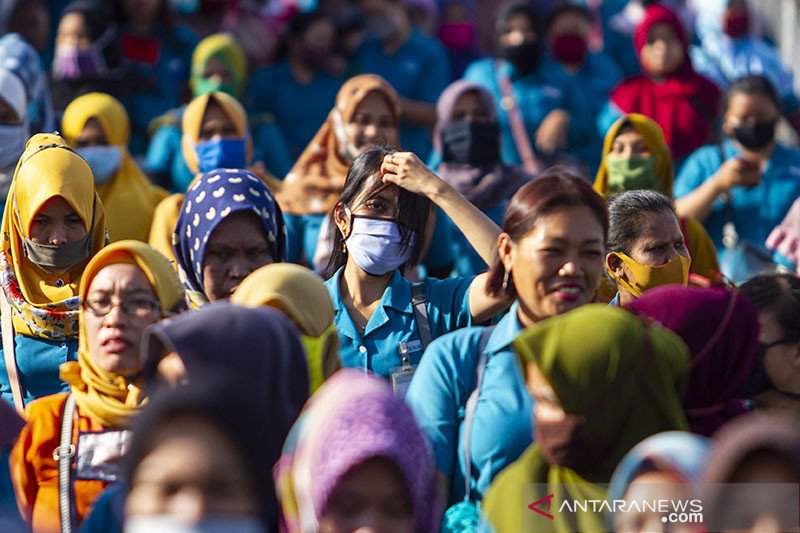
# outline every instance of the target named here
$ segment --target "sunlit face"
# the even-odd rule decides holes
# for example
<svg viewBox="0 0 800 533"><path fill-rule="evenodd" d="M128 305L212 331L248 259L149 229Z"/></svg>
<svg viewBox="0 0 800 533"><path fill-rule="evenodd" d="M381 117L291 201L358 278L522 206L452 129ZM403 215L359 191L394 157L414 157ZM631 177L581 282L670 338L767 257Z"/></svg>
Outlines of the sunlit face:
<svg viewBox="0 0 800 533"><path fill-rule="evenodd" d="M333 491L319 521L319 533L349 533L353 532L388 533L412 533L414 529L413 508L408 488L398 468L390 461L380 458L373 458L351 469L341 480Z"/></svg>
<svg viewBox="0 0 800 533"><path fill-rule="evenodd" d="M210 301L214 301L229 298L245 277L257 268L275 261L263 226L257 216L251 212L236 212L225 218L214 230L209 238L203 260L203 285L205 293Z"/></svg>
<svg viewBox="0 0 800 533"><path fill-rule="evenodd" d="M82 49L89 48L92 42L88 27L86 23L84 15L74 12L64 15L59 21L56 38L56 46L64 45L71 46L76 46Z"/></svg>
<svg viewBox="0 0 800 533"><path fill-rule="evenodd" d="M361 216L371 218L377 218L389 220L397 220L398 212L399 189L395 185L391 184L374 188L374 182L380 178L376 175L365 180L363 191L356 196L349 207L350 217L341 203L335 211L335 220L344 238L349 236L353 216Z"/></svg>
<svg viewBox="0 0 800 533"><path fill-rule="evenodd" d="M529 325L545 318L560 314L592 301L603 269L604 236L600 221L591 209L585 206L565 206L542 215L530 232L517 242L511 241L507 234L501 234L498 251L503 265L511 274L519 301L520 318L524 325Z"/></svg>
<svg viewBox="0 0 800 533"><path fill-rule="evenodd" d="M68 202L59 195L48 200L39 210L33 218L29 230L30 239L35 243L57 246L77 241L87 235L87 230L81 218Z"/></svg>
<svg viewBox="0 0 800 533"><path fill-rule="evenodd" d="M680 255L691 260L690 254L685 242L677 217L670 211L665 210L642 217L640 235L632 244L628 256L635 261L643 265L654 267L662 266ZM624 277L632 284L636 283L635 275L624 263L610 253L607 257L608 264L618 277Z"/></svg>
<svg viewBox="0 0 800 533"><path fill-rule="evenodd" d="M682 501L691 500L692 496L689 485L680 484L680 479L670 472L651 470L638 475L630 482L623 499L629 502L650 502L663 500L674 501ZM633 533L686 532L696 530L693 524L667 524L664 520L669 515L657 511L640 504L627 512L614 514L614 531L621 533Z"/></svg>
<svg viewBox="0 0 800 533"><path fill-rule="evenodd" d="M770 121L777 121L780 116L780 111L768 97L762 94L750 94L736 93L731 95L728 101L728 105L724 115L723 132L730 136L733 135L733 130L740 126L757 122Z"/></svg>
<svg viewBox="0 0 800 533"><path fill-rule="evenodd" d="M189 525L197 524L202 518L226 516L231 517L258 516L259 510L249 466L245 464L240 451L233 441L218 425L198 416L186 415L159 427L151 437L158 444L139 464L133 474L125 509L126 517L141 515L169 515Z"/></svg>
<svg viewBox="0 0 800 533"><path fill-rule="evenodd" d="M345 125L345 131L349 143L361 153L371 144L388 144L397 138L397 125L388 101L381 93L374 91L368 94L357 106L349 121Z"/></svg>
<svg viewBox="0 0 800 533"><path fill-rule="evenodd" d="M95 118L89 118L86 122L81 132L75 140L75 148L81 148L93 146L106 146L110 144L106 135L99 121Z"/></svg>
<svg viewBox="0 0 800 533"><path fill-rule="evenodd" d="M490 118L488 111L478 95L475 91L469 91L462 94L456 101L453 107L451 120L455 122L458 121L466 121L489 122Z"/></svg>
<svg viewBox="0 0 800 533"><path fill-rule="evenodd" d="M499 37L499 43L501 47L512 47L519 46L523 44L530 44L535 43L538 37L529 18L523 14L518 14L510 17L505 30Z"/></svg>
<svg viewBox="0 0 800 533"><path fill-rule="evenodd" d="M648 147L642 134L632 126L628 125L623 127L613 141L609 155L626 159L648 157L652 155Z"/></svg>
<svg viewBox="0 0 800 533"><path fill-rule="evenodd" d="M659 23L652 26L648 34L647 41L641 50L640 57L643 66L648 73L655 76L662 76L670 74L678 70L686 59L684 47L674 29L669 24Z"/></svg>
<svg viewBox="0 0 800 533"><path fill-rule="evenodd" d="M14 109L0 96L0 125L21 125L21 120Z"/></svg>
<svg viewBox="0 0 800 533"><path fill-rule="evenodd" d="M198 142L222 139L234 139L241 138L236 126L230 118L218 104L212 100L210 100L203 117L198 138Z"/></svg>
<svg viewBox="0 0 800 533"><path fill-rule="evenodd" d="M139 355L142 334L145 327L158 321L161 317L158 301L153 289L143 271L136 265L125 263L116 263L104 267L92 280L86 298L90 306L83 309L84 332L89 350L89 355L98 367L106 371L124 375L131 375L137 373L141 367ZM111 311L103 316L98 316L91 308L96 307L102 309L112 304Z"/></svg>
<svg viewBox="0 0 800 533"><path fill-rule="evenodd" d="M529 362L526 366L526 381L529 392L534 401L533 415L536 424L542 422L556 424L566 420L567 415L564 409L546 377L541 372L536 365Z"/></svg>

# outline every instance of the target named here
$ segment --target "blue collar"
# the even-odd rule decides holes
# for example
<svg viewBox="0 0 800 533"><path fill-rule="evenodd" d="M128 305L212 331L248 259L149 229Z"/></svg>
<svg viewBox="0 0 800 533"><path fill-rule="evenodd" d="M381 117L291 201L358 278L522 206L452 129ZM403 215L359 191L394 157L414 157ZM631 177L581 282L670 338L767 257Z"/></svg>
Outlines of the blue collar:
<svg viewBox="0 0 800 533"><path fill-rule="evenodd" d="M508 312L497 324L486 345L486 352L493 354L507 349L524 328L520 322L518 316L519 303L515 302L510 308Z"/></svg>

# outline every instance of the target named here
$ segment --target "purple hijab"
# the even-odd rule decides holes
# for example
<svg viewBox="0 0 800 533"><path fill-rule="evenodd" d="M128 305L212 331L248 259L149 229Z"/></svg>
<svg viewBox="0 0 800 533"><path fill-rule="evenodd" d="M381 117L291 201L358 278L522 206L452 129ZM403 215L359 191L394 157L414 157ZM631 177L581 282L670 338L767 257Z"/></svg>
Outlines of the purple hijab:
<svg viewBox="0 0 800 533"><path fill-rule="evenodd" d="M518 166L507 166L498 161L492 165L481 167L475 167L468 165L442 162L437 170L442 179L451 185L463 196L482 210L493 207L512 196L519 188L533 178ZM495 123L499 118L493 96L482 85L466 80L459 80L450 84L442 93L436 105L437 119L433 137L433 143L436 153L442 155L441 127L453 121L453 112L456 104L460 97L469 92L475 92L487 112L489 119Z"/></svg>
<svg viewBox="0 0 800 533"><path fill-rule="evenodd" d="M746 411L743 405L737 398L753 366L758 347L759 327L757 311L739 292L719 287L704 288L669 285L650 289L628 306L631 311L651 318L681 336L693 355L688 367L689 377L683 404L691 430L696 433L709 436L726 421Z"/></svg>

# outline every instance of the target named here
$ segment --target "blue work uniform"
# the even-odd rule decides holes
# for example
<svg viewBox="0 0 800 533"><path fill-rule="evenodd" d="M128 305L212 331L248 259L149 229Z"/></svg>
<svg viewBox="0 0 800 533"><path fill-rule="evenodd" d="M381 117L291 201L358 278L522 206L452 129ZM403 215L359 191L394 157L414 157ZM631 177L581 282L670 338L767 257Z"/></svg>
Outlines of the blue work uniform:
<svg viewBox="0 0 800 533"><path fill-rule="evenodd" d="M344 367L357 368L371 371L386 378L390 377L392 369L402 365L401 342L408 350L409 363L413 365L418 364L423 352L415 314L412 304L412 287L410 282L401 276L399 270L395 270L377 308L371 316L363 334L357 328L350 316L340 294L339 281L343 271L343 266L325 283L331 296L335 313L334 323L340 338L340 356ZM473 278L426 279L423 284L431 335L434 339L458 328L470 326L472 319L469 306L469 287Z"/></svg>
<svg viewBox="0 0 800 533"><path fill-rule="evenodd" d="M16 335L14 339L15 347L15 355L24 403L26 404L35 399L52 394L69 391L69 386L59 378L59 369L60 365L69 361L77 361L78 340L62 340L58 341L23 335ZM0 397L13 405L13 396L7 372L3 350L0 348Z"/></svg>
<svg viewBox="0 0 800 533"><path fill-rule="evenodd" d="M740 240L745 240L754 245L763 248L766 240L772 230L781 223L794 202L800 195L800 151L777 144L762 173L759 184L753 187L734 187L731 191L731 202L735 227ZM698 149L687 158L676 179L674 189L675 198L680 199L695 190L718 171L723 162L718 145L708 145ZM714 203L712 210L703 222L705 228L717 248L720 263L724 262L727 250L723 243L723 227L727 221L726 201L720 196ZM738 156L740 152L729 138L722 143L725 160Z"/></svg>
<svg viewBox="0 0 800 533"><path fill-rule="evenodd" d="M437 40L425 35L414 29L408 38L396 51L387 56L381 41L371 38L364 41L355 54L353 61L355 71L362 74L371 73L383 77L397 92L403 98L435 104L441 94L450 82L450 66L446 51ZM404 149L415 153L423 160L427 159L431 150L430 133L427 128L401 123L400 138Z"/></svg>
<svg viewBox="0 0 800 533"><path fill-rule="evenodd" d="M511 345L523 328L518 317L519 304L515 303L497 325L486 343L487 362L474 416L469 449L472 464L470 485L473 499L481 500L495 476L504 468L516 460L532 442L533 428L532 408L533 402L527 390L519 360ZM480 338L484 327L472 327L443 336L430 344L411 382L406 398L422 431L426 436L433 451L437 469L450 478L450 495L448 506L464 498L464 478L466 470L462 453L466 402L476 385Z"/></svg>

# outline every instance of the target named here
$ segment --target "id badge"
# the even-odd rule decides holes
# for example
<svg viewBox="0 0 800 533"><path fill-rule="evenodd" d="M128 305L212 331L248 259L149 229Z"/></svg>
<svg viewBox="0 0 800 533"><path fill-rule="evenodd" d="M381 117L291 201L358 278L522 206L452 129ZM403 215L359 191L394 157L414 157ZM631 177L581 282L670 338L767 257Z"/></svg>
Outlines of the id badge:
<svg viewBox="0 0 800 533"><path fill-rule="evenodd" d="M128 430L107 430L109 431L80 433L78 439L76 473L76 479L83 480L95 480L107 482L114 482L118 479L120 467L120 460L127 452L130 447L132 432Z"/></svg>
<svg viewBox="0 0 800 533"><path fill-rule="evenodd" d="M396 396L402 399L404 398L418 365L405 365L403 366L395 367L390 370L391 381L393 390Z"/></svg>

